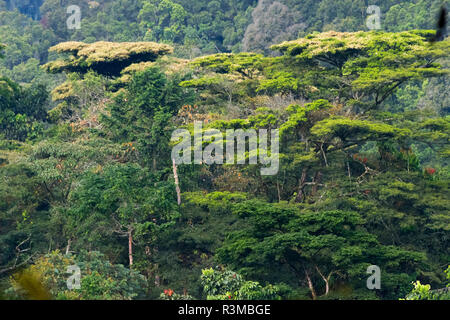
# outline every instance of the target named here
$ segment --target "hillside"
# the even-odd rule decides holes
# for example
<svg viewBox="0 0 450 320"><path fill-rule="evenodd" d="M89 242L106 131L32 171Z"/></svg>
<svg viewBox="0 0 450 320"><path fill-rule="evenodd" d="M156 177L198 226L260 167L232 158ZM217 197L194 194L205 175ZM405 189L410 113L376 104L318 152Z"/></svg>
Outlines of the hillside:
<svg viewBox="0 0 450 320"><path fill-rule="evenodd" d="M380 29L370 31L366 1L220 0L116 0L76 1L81 13L80 29L67 28L69 0L0 1L0 297L4 299L217 299L221 300L302 299L448 299L450 249L449 139L450 127L449 66L450 38L436 39L438 15L445 2L426 0L404 1L388 0L371 2L381 10ZM370 287L368 270L380 270L381 286ZM67 287L66 280L77 269L81 276L79 287Z"/></svg>

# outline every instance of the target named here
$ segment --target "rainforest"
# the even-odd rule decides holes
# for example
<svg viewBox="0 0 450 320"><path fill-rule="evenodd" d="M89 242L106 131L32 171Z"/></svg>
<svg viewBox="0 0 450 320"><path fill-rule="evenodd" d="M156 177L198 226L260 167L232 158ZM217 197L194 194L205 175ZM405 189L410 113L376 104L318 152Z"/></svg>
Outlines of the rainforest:
<svg viewBox="0 0 450 320"><path fill-rule="evenodd" d="M448 1L430 0L101 0L0 0L0 300L443 300L450 300L450 119Z"/></svg>

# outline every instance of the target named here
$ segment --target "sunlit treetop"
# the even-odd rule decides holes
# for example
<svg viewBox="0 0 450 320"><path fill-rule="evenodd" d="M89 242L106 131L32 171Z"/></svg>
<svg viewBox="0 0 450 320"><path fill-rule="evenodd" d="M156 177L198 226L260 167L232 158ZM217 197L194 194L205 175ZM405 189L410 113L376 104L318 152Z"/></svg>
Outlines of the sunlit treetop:
<svg viewBox="0 0 450 320"><path fill-rule="evenodd" d="M124 68L121 72L121 76L117 79L117 83L122 84L129 82L132 77L133 74L137 72L143 71L154 64L154 62L148 61L144 62L134 63Z"/></svg>
<svg viewBox="0 0 450 320"><path fill-rule="evenodd" d="M53 73L68 72L85 73L89 70L93 70L99 74L110 76L119 76L122 70L133 64L144 62L153 62L159 57L173 52L173 48L169 45L152 42L110 42L100 41L91 44L71 41L72 42L64 42L50 48L49 50L55 52L62 54L66 54L66 57L60 60L56 60L48 63L43 66L47 71Z"/></svg>
<svg viewBox="0 0 450 320"><path fill-rule="evenodd" d="M148 62L148 61L146 62L134 63L125 68L120 72L123 74L130 74L130 73L142 71L149 67L153 65L153 62Z"/></svg>
<svg viewBox="0 0 450 320"><path fill-rule="evenodd" d="M320 86L324 83L333 89L341 87L339 95L358 103L370 101L370 104L377 106L389 96L403 83L409 80L433 77L448 74L448 70L443 69L439 63L440 59L448 56L450 49L450 39L432 44L430 40L436 32L431 30L414 30L396 33L376 31L366 32L338 32L332 31L321 33L314 33L303 38L274 45L271 49L280 51L284 54L285 64L289 63L290 68L300 68L308 65L312 69L316 67L316 73L309 74L312 79L318 74L321 81L315 85ZM331 81L329 84L325 79Z"/></svg>
<svg viewBox="0 0 450 320"><path fill-rule="evenodd" d="M302 38L291 41L286 41L276 45L271 46L271 50L278 50L291 56L322 60L336 66L339 66L348 59L348 54L365 52L369 55L376 55L382 52L403 52L404 57L412 52L420 49L424 50L435 55L446 56L445 49L449 47L448 43L444 42L430 48L430 40L436 31L430 30L413 30L395 33L376 31L366 32L362 31L356 32L341 32L331 31L320 33L314 33Z"/></svg>
<svg viewBox="0 0 450 320"><path fill-rule="evenodd" d="M443 158L450 159L450 147L449 143L450 137L450 116L446 116L441 118L433 118L427 119L419 123L413 125L413 133L414 138L420 141L425 143L433 149Z"/></svg>
<svg viewBox="0 0 450 320"><path fill-rule="evenodd" d="M370 140L377 141L395 137L400 138L411 135L411 130L398 128L388 124L364 120L344 118L345 117L332 117L323 120L318 123L311 129L311 133L317 138L327 140L336 137L343 141L348 142L350 146L356 141L365 141Z"/></svg>
<svg viewBox="0 0 450 320"><path fill-rule="evenodd" d="M161 57L158 61L158 65L165 74L168 75L181 72L186 69L189 63L189 60L177 58L172 56L166 56ZM121 76L115 80L115 84L119 87L123 86L130 81L132 77L135 73L143 71L150 67L155 65L155 62L149 61L134 63L124 68L121 72Z"/></svg>
<svg viewBox="0 0 450 320"><path fill-rule="evenodd" d="M74 94L73 87L70 82L65 82L60 85L54 88L51 92L51 94L53 101L62 100L63 100L70 97Z"/></svg>
<svg viewBox="0 0 450 320"><path fill-rule="evenodd" d="M200 67L210 71L223 74L230 74L235 72L246 78L252 78L262 66L263 58L261 54L243 52L238 54L222 53L196 58L192 63L193 66Z"/></svg>

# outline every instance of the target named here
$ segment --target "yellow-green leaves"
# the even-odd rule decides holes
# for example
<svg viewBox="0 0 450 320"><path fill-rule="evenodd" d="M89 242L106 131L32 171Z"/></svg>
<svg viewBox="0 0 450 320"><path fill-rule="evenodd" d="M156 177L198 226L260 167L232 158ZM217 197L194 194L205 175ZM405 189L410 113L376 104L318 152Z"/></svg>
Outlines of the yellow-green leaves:
<svg viewBox="0 0 450 320"><path fill-rule="evenodd" d="M410 135L411 131L408 129L401 129L387 124L364 120L353 119L340 117L333 117L321 121L314 126L311 130L311 132L316 138L323 139L329 139L333 137L338 137L342 140L350 139L351 140L360 139L375 140L379 140L396 137L404 137Z"/></svg>
<svg viewBox="0 0 450 320"><path fill-rule="evenodd" d="M111 42L101 41L90 44L81 42L69 41L71 42L64 42L50 48L49 50L62 54L69 55L64 59L50 62L42 67L50 73L58 73L63 71L84 73L91 69L101 74L117 76L125 68L134 63L154 61L159 57L173 52L173 48L169 45L152 42Z"/></svg>
<svg viewBox="0 0 450 320"><path fill-rule="evenodd" d="M236 72L242 75L242 76L252 78L259 68L260 68L263 61L263 57L261 54L251 53L245 53L233 54L224 53L222 54L217 54L198 58L193 61L192 65L213 71L219 73L225 73L229 74Z"/></svg>
<svg viewBox="0 0 450 320"><path fill-rule="evenodd" d="M262 81L263 86L290 88L285 84L288 79L285 74L298 74L296 81L291 81L291 90L296 92L299 85L298 79L302 79L302 85L311 95L313 88L320 91L320 97L337 96L343 100L351 101L367 109L379 105L397 89L403 83L410 80L440 76L448 73L448 70L442 69L438 60L447 56L450 51L450 39L431 46L428 40L433 31L421 30L395 33L375 31L367 32L338 32L332 31L312 34L306 37L272 46L272 50L279 50L284 53L284 65L288 66L285 72L283 64L279 64L280 69L267 80Z"/></svg>
<svg viewBox="0 0 450 320"><path fill-rule="evenodd" d="M327 100L323 99L319 99L311 103L308 103L303 106L295 105L291 105L286 108L286 110L289 115L289 117L287 121L281 125L280 132L282 136L286 134L291 133L296 127L303 126L307 130L313 125L314 121L313 119L309 119L309 116L316 112L323 110L329 109L333 107Z"/></svg>

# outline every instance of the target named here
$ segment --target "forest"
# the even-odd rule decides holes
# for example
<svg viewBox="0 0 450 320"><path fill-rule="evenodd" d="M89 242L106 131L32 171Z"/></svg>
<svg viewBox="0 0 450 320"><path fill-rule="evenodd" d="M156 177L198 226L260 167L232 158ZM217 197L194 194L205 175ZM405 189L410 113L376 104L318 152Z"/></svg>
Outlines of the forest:
<svg viewBox="0 0 450 320"><path fill-rule="evenodd" d="M0 300L443 300L450 300L450 77L450 42L447 25L449 1L431 0L105 0L0 0ZM221 138L228 132L260 132L241 141L245 152L234 154L234 140ZM264 155L277 159L275 171L268 173ZM180 138L189 143L180 164ZM380 26L372 29L369 18L377 20ZM77 27L69 28L72 19L79 19ZM204 149L199 161L194 155ZM79 13L67 9L75 5Z"/></svg>

